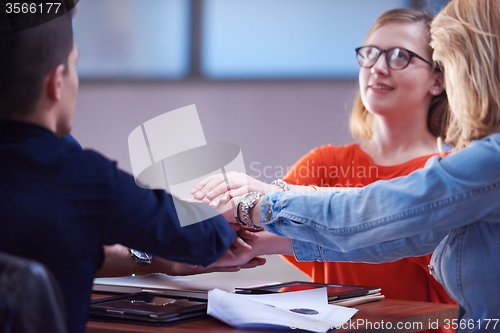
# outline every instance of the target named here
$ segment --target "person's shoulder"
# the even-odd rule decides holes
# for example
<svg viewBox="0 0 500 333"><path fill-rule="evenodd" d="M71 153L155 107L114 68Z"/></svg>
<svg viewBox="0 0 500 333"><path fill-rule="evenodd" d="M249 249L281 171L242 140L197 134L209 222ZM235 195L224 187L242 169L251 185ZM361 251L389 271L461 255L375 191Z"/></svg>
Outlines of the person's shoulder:
<svg viewBox="0 0 500 333"><path fill-rule="evenodd" d="M430 170L435 170L439 172L443 170L453 178L451 179L474 184L491 184L495 183L496 187L500 181L500 148L500 133L493 133L479 140L474 140L466 147L453 152L442 159L430 159L427 165Z"/></svg>
<svg viewBox="0 0 500 333"><path fill-rule="evenodd" d="M90 177L97 177L99 178L113 175L116 171L116 162L111 160L95 150L87 149L79 149L75 147L66 147L68 148L65 152L65 157L68 166L75 170L83 177L85 176Z"/></svg>
<svg viewBox="0 0 500 333"><path fill-rule="evenodd" d="M500 132L496 132L498 133L493 133L480 139L474 140L469 143L467 147L457 150L456 152L466 151L470 154L474 154L479 156L483 155L488 158L500 156L498 154L500 151ZM496 156L486 156L490 153L497 153L492 155L498 155ZM454 155L453 153L449 155Z"/></svg>
<svg viewBox="0 0 500 333"><path fill-rule="evenodd" d="M113 168L116 167L116 162L110 159L98 152L94 150L90 149L82 149L81 154L81 158L84 159L93 165L97 167L109 168Z"/></svg>
<svg viewBox="0 0 500 333"><path fill-rule="evenodd" d="M333 160L338 161L344 161L357 159L362 152L357 143L351 143L349 144L336 146L331 144L326 145L318 147L312 150L311 153L315 155L324 160L328 160L329 161Z"/></svg>
<svg viewBox="0 0 500 333"><path fill-rule="evenodd" d="M70 161L74 160L81 163L85 163L87 165L94 165L109 166L115 163L109 159L98 152L92 149L83 149L79 142L71 135L68 135L58 140L62 148L60 149L65 157Z"/></svg>
<svg viewBox="0 0 500 333"><path fill-rule="evenodd" d="M457 152L465 151L469 155L474 157L478 162L482 163L486 163L487 160L492 163L496 163L500 162L500 133L493 133L479 140L475 140L470 143L465 149L461 149Z"/></svg>
<svg viewBox="0 0 500 333"><path fill-rule="evenodd" d="M495 133L488 135L490 136L485 137L482 141L494 142L495 143L498 145L500 145L500 132Z"/></svg>

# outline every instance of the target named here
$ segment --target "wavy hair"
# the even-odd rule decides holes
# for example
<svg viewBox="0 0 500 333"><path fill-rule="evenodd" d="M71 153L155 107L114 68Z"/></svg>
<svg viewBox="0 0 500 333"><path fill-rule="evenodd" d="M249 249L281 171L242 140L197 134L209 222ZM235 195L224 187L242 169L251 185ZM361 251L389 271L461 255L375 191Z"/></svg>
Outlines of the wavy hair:
<svg viewBox="0 0 500 333"><path fill-rule="evenodd" d="M471 141L480 139L490 134L500 131L500 80L499 76L500 62L500 0L453 0L438 14L431 28L431 45L434 49L434 59L440 63L445 70L445 86L449 97L450 109L450 120L446 136L446 141L454 144L456 150L466 147Z"/></svg>
<svg viewBox="0 0 500 333"><path fill-rule="evenodd" d="M370 38L374 31L386 24L394 22L413 23L422 23L427 29L427 44L429 44L431 39L430 31L431 23L434 18L432 14L409 8L398 8L386 12L377 19L369 31L366 41ZM360 93L358 91L352 110L350 121L351 134L356 141L369 140L373 134L373 116L364 106L361 99ZM429 108L427 119L427 125L431 133L437 137L445 136L448 119L448 100L445 90L442 93L432 98ZM432 58L433 51L430 46L428 50L428 55Z"/></svg>

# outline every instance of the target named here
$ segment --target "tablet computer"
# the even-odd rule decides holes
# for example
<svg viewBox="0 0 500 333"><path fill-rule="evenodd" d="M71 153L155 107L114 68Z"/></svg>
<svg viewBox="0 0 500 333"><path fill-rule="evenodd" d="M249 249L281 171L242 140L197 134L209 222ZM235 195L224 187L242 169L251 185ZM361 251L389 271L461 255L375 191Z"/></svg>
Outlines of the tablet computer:
<svg viewBox="0 0 500 333"><path fill-rule="evenodd" d="M128 294L95 300L91 303L89 319L93 320L152 325L159 326L165 326L193 320L206 318L207 300L171 295L148 293L136 293L134 294Z"/></svg>
<svg viewBox="0 0 500 333"><path fill-rule="evenodd" d="M335 284L330 284L296 281L291 282L283 283L252 288L237 288L236 293L249 294L262 294L308 290L316 288L327 288L328 300L329 301L344 299L378 293L382 290L378 287L360 286L355 286Z"/></svg>

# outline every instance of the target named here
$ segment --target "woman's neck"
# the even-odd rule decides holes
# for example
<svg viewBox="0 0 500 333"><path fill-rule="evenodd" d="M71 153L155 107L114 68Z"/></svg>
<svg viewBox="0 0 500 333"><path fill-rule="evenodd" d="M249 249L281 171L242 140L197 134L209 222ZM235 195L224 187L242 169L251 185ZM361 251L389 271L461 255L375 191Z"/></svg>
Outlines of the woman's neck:
<svg viewBox="0 0 500 333"><path fill-rule="evenodd" d="M360 146L371 158L373 163L380 165L395 165L400 164L421 156L431 154L437 150L436 139L429 131L426 123L426 119L403 119L375 116L373 124L373 134L371 139L362 142Z"/></svg>

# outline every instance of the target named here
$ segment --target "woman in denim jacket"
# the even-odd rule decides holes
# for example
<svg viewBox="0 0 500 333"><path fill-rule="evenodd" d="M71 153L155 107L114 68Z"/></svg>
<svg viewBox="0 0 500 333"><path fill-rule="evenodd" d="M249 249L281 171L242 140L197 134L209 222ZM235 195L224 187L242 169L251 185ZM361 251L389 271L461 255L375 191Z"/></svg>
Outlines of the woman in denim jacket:
<svg viewBox="0 0 500 333"><path fill-rule="evenodd" d="M500 81L500 0L452 0L438 15L432 25L432 46L434 50L434 59L444 67L446 88L452 113L446 140L455 145L455 152L444 158L432 157L424 168L416 171L408 176L374 183L360 190L345 193L317 192L300 193L291 191L271 193L260 198L250 214L253 223L266 229L253 244L253 251L242 253L242 257L276 253L293 254L299 260L322 260L380 262L397 260L404 257L422 255L434 252L430 270L460 306L456 326L457 332L500 332ZM230 203L220 207L228 220L235 220L230 206L240 201L234 197Z"/></svg>

